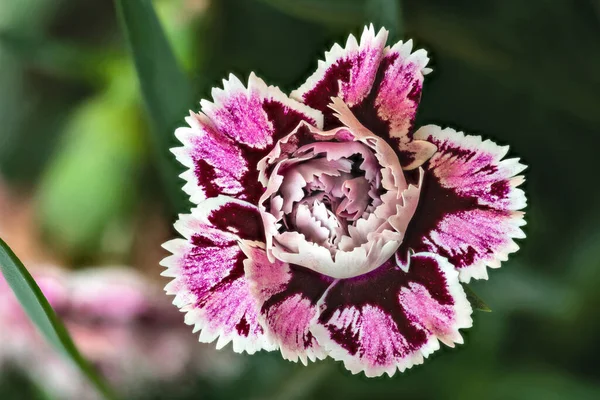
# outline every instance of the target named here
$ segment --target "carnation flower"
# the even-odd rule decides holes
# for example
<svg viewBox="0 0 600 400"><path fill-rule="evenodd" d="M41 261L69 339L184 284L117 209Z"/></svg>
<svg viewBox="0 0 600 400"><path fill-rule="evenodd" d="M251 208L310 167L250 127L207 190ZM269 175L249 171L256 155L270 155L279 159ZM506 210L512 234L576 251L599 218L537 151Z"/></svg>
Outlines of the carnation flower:
<svg viewBox="0 0 600 400"><path fill-rule="evenodd" d="M498 268L517 247L513 239L522 237L524 193L517 187L524 179L516 175L526 168L515 159L503 159L509 149L487 140L430 124L415 130L414 122L428 60L425 50L412 51L412 41L386 47L387 31L375 32L372 26L365 29L359 43L351 34L344 49L336 43L306 82L288 96L251 73L246 86L233 75L212 93L213 102L201 101L201 113L191 113L187 120L189 127L179 128L175 134L184 145L172 151L186 168L184 189L197 206L189 214L181 215L175 226L182 236L163 245L173 254L163 260L164 274L174 279L165 287L203 342L217 341L217 349L231 342L235 352L279 349L284 359L306 363L329 356L342 362L353 373L363 372L368 376L390 375L420 363L443 343L451 347L463 341L459 330L472 326L472 310L460 282L487 277L487 267Z"/></svg>

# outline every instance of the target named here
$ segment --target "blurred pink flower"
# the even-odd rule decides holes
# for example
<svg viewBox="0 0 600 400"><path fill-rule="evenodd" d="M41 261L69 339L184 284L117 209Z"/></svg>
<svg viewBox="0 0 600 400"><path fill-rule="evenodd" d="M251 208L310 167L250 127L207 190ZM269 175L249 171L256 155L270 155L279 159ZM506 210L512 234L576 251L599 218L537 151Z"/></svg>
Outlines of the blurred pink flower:
<svg viewBox="0 0 600 400"><path fill-rule="evenodd" d="M188 126L174 132L183 145L172 151L188 170L181 175L187 182L183 188L198 206L174 224L183 237L163 244L173 254L162 261L165 275L174 279L165 287L203 342L217 341L217 349L231 342L235 352L279 349L284 358L305 363L329 356L341 361L353 373L363 372L368 376L390 375L420 363L443 343L451 347L463 340L458 330L472 326L472 310L460 281L487 278L487 267L495 268L518 248L513 239L523 237L525 195L518 187L524 180L519 174L525 167L515 159L503 159L509 149L487 140L430 124L415 130L415 118L429 59L425 50L412 51L412 41L386 46L387 30L375 31L372 26L365 29L359 41L351 34L344 49L336 43L319 63L316 72L289 96L251 73L246 86L233 75L212 91L213 102L201 100L201 112L187 117Z"/></svg>
<svg viewBox="0 0 600 400"><path fill-rule="evenodd" d="M95 268L72 272L49 267L34 270L34 278L57 313L63 320L79 349L102 374L123 394L137 393L152 383L176 382L192 374L196 374L211 363L211 354L198 346L192 334L182 327L179 314L165 301L159 289L132 269L113 267ZM58 354L43 340L22 310L4 279L0 279L0 363L13 363L20 367L45 390L61 399L97 399L96 394L76 368ZM228 366L221 365L214 373L235 373L235 361Z"/></svg>

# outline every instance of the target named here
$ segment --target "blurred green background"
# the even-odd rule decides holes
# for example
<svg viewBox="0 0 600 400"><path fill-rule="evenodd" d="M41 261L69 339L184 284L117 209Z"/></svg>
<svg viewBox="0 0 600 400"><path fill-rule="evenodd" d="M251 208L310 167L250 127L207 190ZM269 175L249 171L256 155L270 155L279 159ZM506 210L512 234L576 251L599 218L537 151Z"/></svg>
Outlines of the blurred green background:
<svg viewBox="0 0 600 400"><path fill-rule="evenodd" d="M426 80L417 123L435 123L482 135L506 145L529 166L525 188L528 198L526 240L520 242L522 249L485 281L471 285L494 311L475 314L475 326L465 333L466 345L437 352L425 364L393 378L370 379L352 375L334 362L322 362L305 367L283 361L278 353L238 357L244 367L234 380L215 380L202 375L178 388L157 388L143 399L387 399L600 399L600 184L598 158L600 143L600 0L403 0L155 0L154 4L178 60L192 80L177 99L165 98L162 102L182 104L194 109L229 72L245 78L252 71L287 92L299 86L334 42L344 42L349 32L358 36L367 22L390 27L393 39L410 38L429 52L434 71ZM170 227L176 213L187 206L169 187L182 185L175 172L165 179L165 159L160 146L175 145L175 138L151 129L124 34L120 29L114 4L105 0L1 0L0 5L0 153L1 195L10 199L2 208L0 233L24 261L51 261L72 267L115 262L129 264L160 280L161 243L174 235ZM36 398L26 379L11 371L0 385L1 400ZM184 113L178 121L162 118L169 132L183 123ZM154 49L148 47L142 57L152 57ZM162 82L166 93L175 82ZM149 107L155 119L162 110Z"/></svg>

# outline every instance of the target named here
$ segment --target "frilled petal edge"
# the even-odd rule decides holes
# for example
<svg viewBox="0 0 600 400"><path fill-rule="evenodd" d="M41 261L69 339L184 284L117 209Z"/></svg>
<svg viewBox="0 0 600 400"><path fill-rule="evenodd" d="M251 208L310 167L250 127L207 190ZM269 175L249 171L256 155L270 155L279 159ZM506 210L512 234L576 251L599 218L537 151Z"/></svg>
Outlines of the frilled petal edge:
<svg viewBox="0 0 600 400"><path fill-rule="evenodd" d="M524 213L520 210L526 206L525 193L517 187L524 182L524 176L517 175L526 168L517 158L503 159L508 151L508 146L500 146L489 140L483 141L480 137L467 135L449 128L443 129L432 124L418 129L414 138L433 142L439 149L428 162L424 164L425 174L420 203L407 231L404 241L399 250L400 258L405 257L409 250L433 252L447 258L459 270L461 281L468 282L471 278L488 279L487 267L496 268L520 247L512 240L526 237L521 228L525 224Z"/></svg>
<svg viewBox="0 0 600 400"><path fill-rule="evenodd" d="M445 258L429 253L416 253L410 258L408 269L398 267L392 259L378 269L360 277L338 281L326 293L320 303L320 315L315 319L311 330L322 347L326 349L331 357L344 363L345 367L353 373L364 372L367 377L379 376L385 373L392 377L397 370L401 371L423 362L425 357L439 349L439 341L451 347L463 341L459 329L468 328L472 325L472 309L458 280L458 273Z"/></svg>
<svg viewBox="0 0 600 400"><path fill-rule="evenodd" d="M307 80L304 84L290 94L291 97L306 104L311 107L321 111L325 114L325 124L335 122L328 107L331 97L339 97L350 106L357 104L364 100L370 92L383 56L384 49L388 34L386 30L382 29L376 34L373 25L365 27L359 42L353 35L349 36L345 48L336 43L325 55L325 61L319 61L317 69Z"/></svg>
<svg viewBox="0 0 600 400"><path fill-rule="evenodd" d="M194 332L200 331L199 341L207 343L217 340L217 348L222 348L231 341L235 352L247 352L251 354L262 349L270 351L277 347L268 337L258 318L258 309L244 273L244 261L246 257L238 244L242 240L257 242L264 240L261 219L256 207L242 201L221 196L204 201L189 214L182 214L174 226L184 238L173 239L162 246L173 254L160 261L162 266L168 268L161 274L174 279L164 287L167 294L175 296L173 302L185 315L185 323L194 326Z"/></svg>

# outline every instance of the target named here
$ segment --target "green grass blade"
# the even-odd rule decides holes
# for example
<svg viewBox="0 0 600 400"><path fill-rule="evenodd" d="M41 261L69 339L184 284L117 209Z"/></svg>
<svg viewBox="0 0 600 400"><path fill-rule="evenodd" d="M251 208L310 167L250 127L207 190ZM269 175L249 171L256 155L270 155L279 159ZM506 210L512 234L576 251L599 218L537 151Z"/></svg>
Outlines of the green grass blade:
<svg viewBox="0 0 600 400"><path fill-rule="evenodd" d="M63 324L50 305L33 278L19 259L4 241L0 238L0 270L22 306L29 317L49 343L60 352L71 358L74 363L104 397L110 400L117 399L113 391L107 384L95 371L86 359L81 355Z"/></svg>
<svg viewBox="0 0 600 400"><path fill-rule="evenodd" d="M157 158L161 176L168 197L177 212L190 208L187 198L181 188L183 182L177 177L183 170L169 150L172 147L179 145L173 134L176 127L181 126L193 102L193 96L191 83L179 65L150 0L115 0L119 21L133 58L143 98L152 126L152 138L154 153Z"/></svg>

